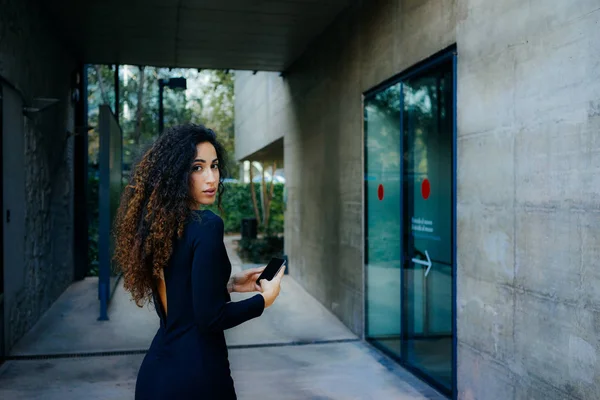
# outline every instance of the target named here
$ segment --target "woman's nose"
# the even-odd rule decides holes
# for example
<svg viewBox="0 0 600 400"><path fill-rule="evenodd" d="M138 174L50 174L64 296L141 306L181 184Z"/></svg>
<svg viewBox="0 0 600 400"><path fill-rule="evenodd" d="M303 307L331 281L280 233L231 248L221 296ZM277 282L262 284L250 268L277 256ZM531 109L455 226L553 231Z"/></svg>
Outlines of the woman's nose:
<svg viewBox="0 0 600 400"><path fill-rule="evenodd" d="M215 173L213 169L211 167L209 170L208 168L208 172L207 176L206 181L210 183L215 181Z"/></svg>

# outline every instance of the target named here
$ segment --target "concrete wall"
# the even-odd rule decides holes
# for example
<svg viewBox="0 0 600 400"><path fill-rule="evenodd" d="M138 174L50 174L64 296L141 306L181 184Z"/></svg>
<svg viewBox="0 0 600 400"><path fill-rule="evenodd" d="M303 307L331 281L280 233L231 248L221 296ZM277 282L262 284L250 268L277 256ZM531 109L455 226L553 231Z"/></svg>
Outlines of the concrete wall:
<svg viewBox="0 0 600 400"><path fill-rule="evenodd" d="M268 83L260 74L236 74L236 154L251 153L245 148L247 141L252 141L258 127L270 124L261 112L248 112L248 108L259 109L278 108L275 128L284 134L284 160L288 201L285 217L286 250L290 260L290 273L358 335L362 335L363 329L363 183L362 92L455 42L455 10L454 1L424 1L371 1L345 12L319 37L290 69L285 78L268 75L279 93L270 100L263 95ZM262 133L258 133L255 146L260 145Z"/></svg>
<svg viewBox="0 0 600 400"><path fill-rule="evenodd" d="M336 21L290 69L288 83L294 109L295 127L285 137L285 164L288 194L288 203L285 218L286 249L290 258L290 271L312 294L335 313L355 333L362 335L364 322L363 237L363 139L362 135L363 115L361 97L363 92L435 52L454 43L454 2L423 1L376 1L363 3L363 7L349 10Z"/></svg>
<svg viewBox="0 0 600 400"><path fill-rule="evenodd" d="M600 399L600 208L600 149L598 140L600 129L600 2L596 0L546 1L538 0L526 2L462 0L459 7L457 32L458 52L458 292L459 390L464 399Z"/></svg>
<svg viewBox="0 0 600 400"><path fill-rule="evenodd" d="M52 29L44 19L44 12L37 1L27 0L11 0L2 2L0 16L0 77L20 92L26 105L30 105L34 97L58 98L61 102L46 111L24 118L20 114L3 117L22 119L24 125L25 195L25 252L22 266L5 265L5 269L18 268L17 272L23 274L22 286L15 290L15 296L6 314L8 331L7 346L12 346L42 315L73 280L73 199L73 137L67 137L67 130L74 132L73 105L70 100L71 74L77 68L74 59L53 34Z"/></svg>
<svg viewBox="0 0 600 400"><path fill-rule="evenodd" d="M600 252L600 179L598 175L600 116L600 7L598 0L546 1L483 1L479 0L429 1L399 0L363 2L340 16L289 70L283 87L291 100L278 129L284 130L288 200L286 216L286 250L290 258L290 273L358 335L363 333L363 150L361 93L455 42L458 49L458 392L460 399L600 399ZM236 107L250 100L263 84L257 76L238 76L237 85L255 88L251 91L236 93ZM266 123L261 114L245 113L255 127ZM239 136L254 134L237 125Z"/></svg>
<svg viewBox="0 0 600 400"><path fill-rule="evenodd" d="M283 81L276 72L258 72L254 75L251 71L235 71L235 78L234 92L235 100L235 123L236 159L241 160L266 147L279 139L284 138L291 111L289 93L287 92Z"/></svg>

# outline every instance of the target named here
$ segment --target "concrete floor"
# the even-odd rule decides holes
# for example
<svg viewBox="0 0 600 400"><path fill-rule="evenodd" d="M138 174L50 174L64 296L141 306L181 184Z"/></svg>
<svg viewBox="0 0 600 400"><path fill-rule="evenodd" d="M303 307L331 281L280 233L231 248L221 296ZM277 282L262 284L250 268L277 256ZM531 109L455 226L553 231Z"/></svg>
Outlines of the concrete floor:
<svg viewBox="0 0 600 400"><path fill-rule="evenodd" d="M259 318L227 331L232 373L240 399L444 399L440 395L354 335L326 309L303 290L290 276L285 276L278 301ZM11 356L18 358L6 362L0 369L0 399L26 399L62 400L77 399L132 399L137 372L143 355L157 329L158 319L152 307L139 308L132 303L120 284L109 309L110 321L98 321L97 280L87 279L71 286L57 301L38 323L12 350ZM242 264L234 251L231 238L226 239L234 271L242 270ZM245 295L234 295L234 301Z"/></svg>

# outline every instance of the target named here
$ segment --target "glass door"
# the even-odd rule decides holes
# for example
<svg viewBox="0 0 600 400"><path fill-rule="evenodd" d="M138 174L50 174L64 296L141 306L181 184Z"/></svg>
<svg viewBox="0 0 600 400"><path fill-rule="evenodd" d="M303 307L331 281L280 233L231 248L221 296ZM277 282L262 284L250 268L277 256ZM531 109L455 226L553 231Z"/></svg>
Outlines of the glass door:
<svg viewBox="0 0 600 400"><path fill-rule="evenodd" d="M455 227L454 172L455 114L454 57L444 56L396 79L394 83L365 96L364 109L365 127L365 258L366 280L366 338L373 344L397 359L405 366L449 395L454 389L455 341L454 288L455 256L454 231Z"/></svg>
<svg viewBox="0 0 600 400"><path fill-rule="evenodd" d="M401 340L401 253L400 248L401 216L400 201L401 197L400 176L401 167L400 158L400 136L398 132L400 117L400 84L396 84L365 100L365 139L366 177L365 175L366 233L365 254L367 295L366 310L366 334L377 346L399 357Z"/></svg>
<svg viewBox="0 0 600 400"><path fill-rule="evenodd" d="M403 106L402 122L403 152L403 192L402 196L403 238L402 246L403 258L403 358L407 364L417 369L448 390L452 388L453 311L452 307L453 245L453 101L452 63L445 63L404 81L402 90Z"/></svg>

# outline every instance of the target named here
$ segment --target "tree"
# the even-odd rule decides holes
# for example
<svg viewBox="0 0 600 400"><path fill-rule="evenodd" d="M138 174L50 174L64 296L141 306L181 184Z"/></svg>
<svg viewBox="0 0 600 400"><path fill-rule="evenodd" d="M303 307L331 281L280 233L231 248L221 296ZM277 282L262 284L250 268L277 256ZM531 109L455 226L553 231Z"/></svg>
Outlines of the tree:
<svg viewBox="0 0 600 400"><path fill-rule="evenodd" d="M142 130L143 110L144 110L143 103L144 84L145 80L144 71L144 67L140 65L139 70L139 75L137 95L137 104L136 119L135 132L132 139L135 145L139 145L139 141L141 134Z"/></svg>
<svg viewBox="0 0 600 400"><path fill-rule="evenodd" d="M271 203L273 197L275 180L273 178L277 166L276 162L273 162L272 166L271 177L272 175L270 188L268 188L265 179L265 164L261 162L261 197L260 210L259 210L254 181L253 167L252 162L249 170L251 195L256 219L262 226L265 232L269 233L269 222ZM262 215L262 219L261 221L260 215Z"/></svg>
<svg viewBox="0 0 600 400"><path fill-rule="evenodd" d="M217 134L220 141L225 148L230 165L229 174L234 178L238 178L239 174L239 165L235 160L234 103L234 75L231 71L213 70L211 71L202 71L199 75L197 80L198 84L198 89L195 96L189 99L188 106L192 113L192 121L201 123L214 130Z"/></svg>
<svg viewBox="0 0 600 400"><path fill-rule="evenodd" d="M215 130L226 151L231 166L230 173L232 177L237 177L239 172L234 156L234 109L233 92L234 74L227 71L216 70L172 69L149 67L137 67L125 65L119 68L119 94L120 122L123 132L124 145L123 160L126 168L136 161L143 152L158 137L158 79L179 76L186 77L189 90L181 91L166 89L164 93L164 111L165 127L187 122L200 123ZM114 66L96 65L88 70L89 125L97 126L98 108L100 104L109 104L114 112ZM90 161L95 164L99 145L97 131L90 132Z"/></svg>

